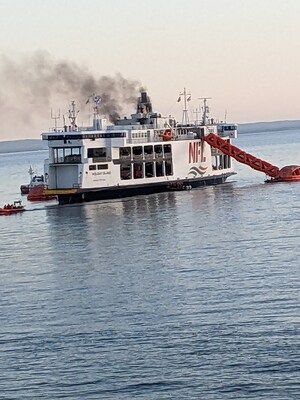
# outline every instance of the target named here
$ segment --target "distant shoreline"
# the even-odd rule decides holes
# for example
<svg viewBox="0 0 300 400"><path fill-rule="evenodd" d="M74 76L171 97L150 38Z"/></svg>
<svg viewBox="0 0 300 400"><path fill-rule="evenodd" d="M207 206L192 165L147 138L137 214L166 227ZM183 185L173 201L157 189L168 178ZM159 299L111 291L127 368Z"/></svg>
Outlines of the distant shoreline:
<svg viewBox="0 0 300 400"><path fill-rule="evenodd" d="M287 120L285 121L280 121L262 122L248 123L238 124L238 133L254 133L276 131L291 130L295 130L299 129L300 131L300 120Z"/></svg>
<svg viewBox="0 0 300 400"><path fill-rule="evenodd" d="M0 141L0 154L7 153L23 152L30 151L36 151L47 150L47 143L43 141L40 139L25 139L21 140L5 141Z"/></svg>
<svg viewBox="0 0 300 400"><path fill-rule="evenodd" d="M261 133L274 131L295 130L300 130L300 120L289 120L285 121L259 122L252 123L248 123L238 124L238 134L255 133ZM10 153L32 151L39 151L48 149L47 142L40 139L21 139L23 140L0 141L0 154L6 153Z"/></svg>

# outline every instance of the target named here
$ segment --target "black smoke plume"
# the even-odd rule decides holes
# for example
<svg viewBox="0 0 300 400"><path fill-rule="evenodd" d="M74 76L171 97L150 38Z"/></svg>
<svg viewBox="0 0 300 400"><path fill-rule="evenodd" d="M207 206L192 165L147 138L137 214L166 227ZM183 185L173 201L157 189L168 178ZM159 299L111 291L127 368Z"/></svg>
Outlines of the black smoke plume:
<svg viewBox="0 0 300 400"><path fill-rule="evenodd" d="M141 89L141 84L137 81L125 79L120 73L113 77L105 76L96 77L84 67L69 61L57 61L49 54L45 52L38 52L13 59L0 54L0 109L1 113L0 126L0 140L4 136L13 135L11 139L23 137L38 137L39 131L33 131L28 136L28 130L32 129L47 130L50 125L50 110L53 109L53 114L57 114L60 108L62 114L66 114L70 103L73 99L80 110L79 118L84 118L84 113L91 112L90 104L86 105L87 99L93 94L101 96L100 113L113 121L124 111L134 111L133 107ZM40 125L47 122L49 126Z"/></svg>

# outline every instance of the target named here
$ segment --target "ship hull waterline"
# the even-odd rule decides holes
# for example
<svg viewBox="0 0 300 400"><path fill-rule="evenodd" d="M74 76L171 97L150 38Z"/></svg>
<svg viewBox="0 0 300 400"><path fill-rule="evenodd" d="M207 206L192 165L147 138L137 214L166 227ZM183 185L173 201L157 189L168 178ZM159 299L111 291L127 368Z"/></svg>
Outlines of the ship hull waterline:
<svg viewBox="0 0 300 400"><path fill-rule="evenodd" d="M199 179L163 182L139 185L117 186L108 188L78 189L54 190L48 189L44 190L46 195L57 196L59 205L80 203L103 200L116 199L136 196L141 195L146 195L171 191L191 189L207 186L217 185L225 183L226 179L231 176L237 174L234 172L229 172L221 175L205 177L199 178Z"/></svg>

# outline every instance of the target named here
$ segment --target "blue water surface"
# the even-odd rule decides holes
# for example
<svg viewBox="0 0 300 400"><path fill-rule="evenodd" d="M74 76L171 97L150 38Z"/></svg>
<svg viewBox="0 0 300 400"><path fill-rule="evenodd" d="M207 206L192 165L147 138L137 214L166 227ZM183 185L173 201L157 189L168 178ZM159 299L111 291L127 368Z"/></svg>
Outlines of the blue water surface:
<svg viewBox="0 0 300 400"><path fill-rule="evenodd" d="M300 183L265 184L263 174L236 163L237 174L227 184L184 192L176 192L68 206L58 206L56 202L32 204L23 199L28 211L22 214L0 218L0 290L0 399L7 399L190 399L300 399L300 271L299 262L300 222ZM280 167L291 164L300 164L300 133L295 131L242 135L234 141L235 145ZM41 174L46 151L0 155L1 188L0 199L3 203L20 198L19 186L28 182L28 167L33 164Z"/></svg>

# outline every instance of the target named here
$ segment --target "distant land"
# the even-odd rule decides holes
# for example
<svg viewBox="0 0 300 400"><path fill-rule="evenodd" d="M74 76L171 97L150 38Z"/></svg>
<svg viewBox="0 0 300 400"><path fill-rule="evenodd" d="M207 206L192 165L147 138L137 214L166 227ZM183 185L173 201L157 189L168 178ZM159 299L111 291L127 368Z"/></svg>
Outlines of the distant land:
<svg viewBox="0 0 300 400"><path fill-rule="evenodd" d="M300 120L287 120L285 121L260 122L252 123L238 124L238 133L261 133L273 131L295 130L299 129L300 131Z"/></svg>
<svg viewBox="0 0 300 400"><path fill-rule="evenodd" d="M47 142L39 139L27 139L23 140L3 141L0 141L0 153L10 153L19 152L34 151L47 150Z"/></svg>
<svg viewBox="0 0 300 400"><path fill-rule="evenodd" d="M288 120L286 121L258 122L254 123L248 123L238 124L238 134L251 133L261 133L273 131L295 130L299 130L300 134L300 120ZM48 149L47 142L40 139L26 139L24 140L0 141L0 153L24 152L29 151L39 151Z"/></svg>

